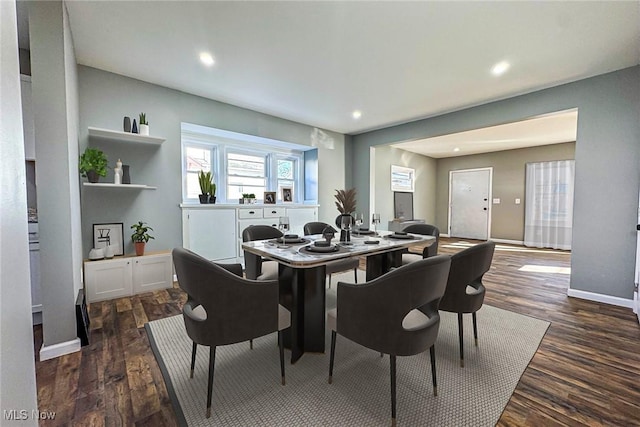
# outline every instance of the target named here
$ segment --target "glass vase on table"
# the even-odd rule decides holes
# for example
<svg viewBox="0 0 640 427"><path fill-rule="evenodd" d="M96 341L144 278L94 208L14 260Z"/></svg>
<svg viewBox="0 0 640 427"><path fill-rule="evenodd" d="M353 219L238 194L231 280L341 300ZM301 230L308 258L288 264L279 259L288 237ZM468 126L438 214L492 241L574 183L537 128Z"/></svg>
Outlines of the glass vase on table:
<svg viewBox="0 0 640 427"><path fill-rule="evenodd" d="M290 226L289 217L284 216L286 217L279 217L279 221L278 228L282 233L283 235L281 239L281 243L286 244L286 239L285 237L289 230L290 230Z"/></svg>
<svg viewBox="0 0 640 427"><path fill-rule="evenodd" d="M356 213L355 216L355 222L356 230L357 234L360 234L361 228L363 224L364 220L363 219L363 214L361 213Z"/></svg>

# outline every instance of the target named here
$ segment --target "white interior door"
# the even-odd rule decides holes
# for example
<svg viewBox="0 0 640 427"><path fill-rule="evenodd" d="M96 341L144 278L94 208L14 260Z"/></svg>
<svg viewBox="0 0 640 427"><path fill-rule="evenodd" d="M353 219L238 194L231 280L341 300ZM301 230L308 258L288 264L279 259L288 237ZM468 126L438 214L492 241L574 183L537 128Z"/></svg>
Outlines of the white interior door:
<svg viewBox="0 0 640 427"><path fill-rule="evenodd" d="M457 171L450 171L450 187L449 220L450 228L449 233L451 237L456 237L483 240L489 239L490 221L492 168L483 168Z"/></svg>

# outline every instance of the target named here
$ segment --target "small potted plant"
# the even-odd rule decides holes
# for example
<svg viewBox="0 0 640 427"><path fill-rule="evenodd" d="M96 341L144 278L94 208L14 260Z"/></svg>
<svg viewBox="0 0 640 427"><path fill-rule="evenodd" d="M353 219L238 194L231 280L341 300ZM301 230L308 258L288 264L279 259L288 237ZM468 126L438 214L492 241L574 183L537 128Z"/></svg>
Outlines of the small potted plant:
<svg viewBox="0 0 640 427"><path fill-rule="evenodd" d="M211 192L213 189L214 197L214 204L215 202L215 183L214 185L211 172L204 172L202 169L198 174L199 186L200 184L201 193L199 196L199 200L201 204L206 204L210 203Z"/></svg>
<svg viewBox="0 0 640 427"><path fill-rule="evenodd" d="M131 229L134 229L134 233L131 235L132 241L134 244L136 255L140 256L144 255L145 244L151 239L155 238L148 233L149 230L153 231L153 229L145 223L141 221L137 222L139 223L131 225Z"/></svg>
<svg viewBox="0 0 640 427"><path fill-rule="evenodd" d="M105 178L107 171L107 164L108 166L107 158L103 151L93 148L86 148L85 152L80 156L79 171L83 177L87 177L90 183L97 183L100 176Z"/></svg>
<svg viewBox="0 0 640 427"><path fill-rule="evenodd" d="M255 194L251 193L244 193L242 194L243 198L241 199L239 199L239 203L242 204L251 204L255 203Z"/></svg>
<svg viewBox="0 0 640 427"><path fill-rule="evenodd" d="M149 124L147 120L146 119L146 115L143 111L139 116L139 126L140 124L139 130L139 134L142 135L148 136L149 134Z"/></svg>

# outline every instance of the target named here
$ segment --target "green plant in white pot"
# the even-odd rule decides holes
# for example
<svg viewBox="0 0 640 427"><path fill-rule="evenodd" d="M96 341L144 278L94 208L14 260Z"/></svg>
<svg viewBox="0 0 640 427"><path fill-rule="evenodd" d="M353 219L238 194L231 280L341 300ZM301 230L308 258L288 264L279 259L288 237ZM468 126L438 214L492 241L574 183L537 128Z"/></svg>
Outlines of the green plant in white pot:
<svg viewBox="0 0 640 427"><path fill-rule="evenodd" d="M146 113L142 112L139 116L139 134L142 135L148 136L149 134L149 124L146 118Z"/></svg>

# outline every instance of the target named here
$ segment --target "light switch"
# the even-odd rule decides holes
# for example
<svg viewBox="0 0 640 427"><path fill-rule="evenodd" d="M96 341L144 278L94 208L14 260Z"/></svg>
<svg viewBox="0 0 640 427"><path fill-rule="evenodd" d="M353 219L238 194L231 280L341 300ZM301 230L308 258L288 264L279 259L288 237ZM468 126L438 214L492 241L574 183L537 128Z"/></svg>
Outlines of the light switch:
<svg viewBox="0 0 640 427"><path fill-rule="evenodd" d="M515 204L517 205L521 204L521 200L520 198L516 198L515 200Z"/></svg>
<svg viewBox="0 0 640 427"><path fill-rule="evenodd" d="M500 204L501 201L500 198L493 198L493 204Z"/></svg>

